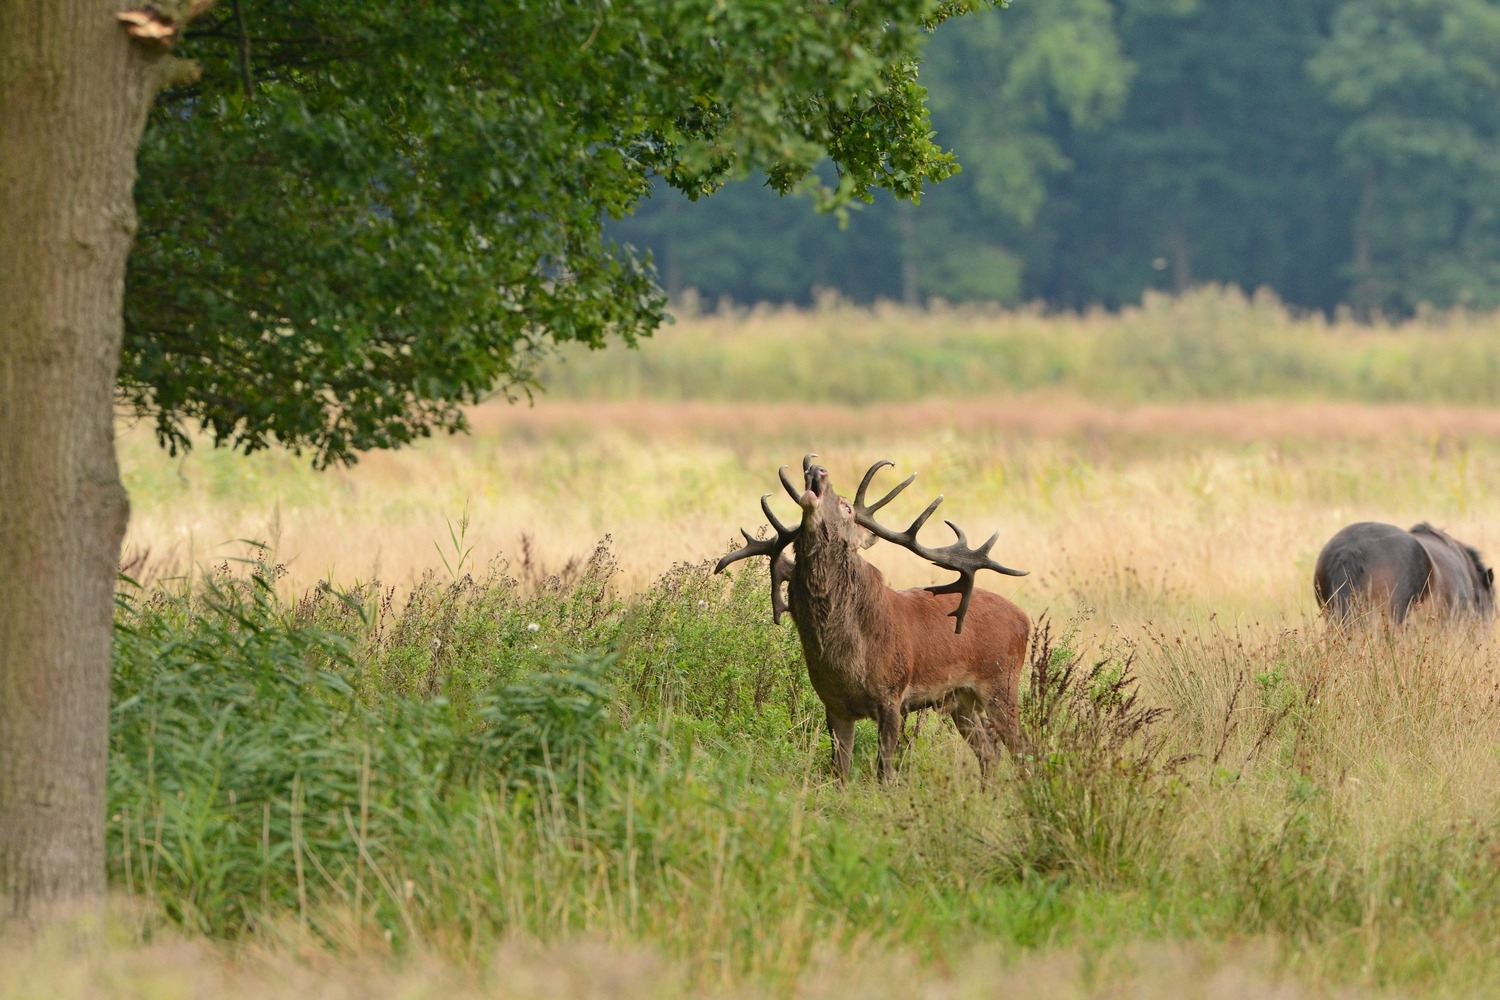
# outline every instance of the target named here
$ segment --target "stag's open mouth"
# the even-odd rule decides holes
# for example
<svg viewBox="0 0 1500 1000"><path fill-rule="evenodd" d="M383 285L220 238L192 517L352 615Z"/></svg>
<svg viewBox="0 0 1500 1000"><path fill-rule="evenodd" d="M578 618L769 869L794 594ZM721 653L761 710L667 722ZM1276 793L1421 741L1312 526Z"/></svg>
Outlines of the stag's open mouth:
<svg viewBox="0 0 1500 1000"><path fill-rule="evenodd" d="M800 499L801 506L806 509L813 507L824 495L828 489L829 477L826 468L814 465L808 467L805 472L806 491Z"/></svg>

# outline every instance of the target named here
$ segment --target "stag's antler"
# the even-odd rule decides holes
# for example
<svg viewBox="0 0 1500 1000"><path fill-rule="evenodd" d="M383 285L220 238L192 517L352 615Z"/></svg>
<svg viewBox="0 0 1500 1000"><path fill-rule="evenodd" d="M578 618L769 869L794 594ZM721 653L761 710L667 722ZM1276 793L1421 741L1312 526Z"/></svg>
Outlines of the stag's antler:
<svg viewBox="0 0 1500 1000"><path fill-rule="evenodd" d="M784 551L794 540L801 528L800 524L788 527L781 523L770 508L768 498L772 494L768 493L761 496L761 507L777 537L761 539L754 538L744 529L739 529L748 544L724 556L716 563L714 573L719 573L732 563L742 559L762 555L768 556L771 564L771 593L774 623L780 624L783 614L789 610L782 585L790 581L794 566L792 560L786 556ZM781 483L792 498L800 501L800 495L789 478L786 466L782 466L778 473ZM816 455L808 453L803 459L804 473Z"/></svg>
<svg viewBox="0 0 1500 1000"><path fill-rule="evenodd" d="M951 615L956 618L955 632L961 632L974 587L975 574L982 568L1013 576L1025 576L1027 572L1003 566L989 557L989 551L998 539L998 531L979 547L970 549L964 531L950 521L945 521L957 536L957 541L941 548L929 548L917 542L916 535L945 498L941 494L903 531L895 531L876 522L873 514L888 503L914 481L915 474L910 475L875 503L867 505L865 499L866 491L875 474L884 467L894 465L888 460L881 460L870 467L862 479L853 502L857 522L878 537L900 545L938 566L959 573L959 578L947 584L925 588L935 594L958 593L962 595L959 605Z"/></svg>

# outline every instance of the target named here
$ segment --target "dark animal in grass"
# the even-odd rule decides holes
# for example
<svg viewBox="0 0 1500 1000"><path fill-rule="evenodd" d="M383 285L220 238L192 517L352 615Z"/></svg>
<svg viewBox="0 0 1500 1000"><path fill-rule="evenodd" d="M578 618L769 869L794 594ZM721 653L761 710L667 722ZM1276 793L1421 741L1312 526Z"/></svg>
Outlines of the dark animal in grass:
<svg viewBox="0 0 1500 1000"><path fill-rule="evenodd" d="M789 528L779 522L763 495L760 502L776 536L758 540L743 531L747 545L719 559L716 573L740 559L764 554L771 559L773 618L789 610L796 624L811 682L825 706L834 772L842 783L848 777L855 720L875 719L879 733L878 766L882 782L891 776L905 714L929 707L948 713L987 773L998 756L1001 743L1015 752L1019 739L1018 691L1031 625L1028 615L1006 597L974 588L974 574L983 568L1018 577L1024 573L995 563L987 554L998 536L971 550L963 532L949 521L958 541L935 549L918 543L916 535L943 498L939 496L902 532L878 524L872 516L915 479L910 476L879 501L866 505L865 494L873 475L891 462L879 461L867 471L852 502L834 492L826 469L812 463L810 454L803 459L805 490L796 490L783 466L779 473L784 488L802 509L802 522ZM875 536L896 543L939 566L959 573L959 578L945 585L898 591L886 586L882 573L858 554Z"/></svg>
<svg viewBox="0 0 1500 1000"><path fill-rule="evenodd" d="M1341 529L1322 547L1314 572L1314 591L1320 607L1331 622L1348 623L1364 613L1377 613L1400 625L1418 604L1444 617L1490 619L1495 611L1493 570L1485 566L1478 552L1425 522L1406 530L1390 524L1361 521Z"/></svg>

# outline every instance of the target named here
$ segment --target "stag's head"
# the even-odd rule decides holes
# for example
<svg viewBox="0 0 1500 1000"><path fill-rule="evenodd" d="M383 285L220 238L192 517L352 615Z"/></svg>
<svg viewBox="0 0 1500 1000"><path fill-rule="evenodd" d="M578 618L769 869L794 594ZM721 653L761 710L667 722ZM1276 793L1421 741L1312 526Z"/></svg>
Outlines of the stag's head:
<svg viewBox="0 0 1500 1000"><path fill-rule="evenodd" d="M776 536L758 540L741 528L746 545L719 559L714 572L720 572L737 560L765 554L771 561L773 618L779 622L787 607L781 588L793 578L794 566L784 550L795 543L800 559L816 553L842 558L870 545L878 538L898 544L938 566L960 574L952 583L926 588L937 593L959 593L962 599L953 613L956 631L961 631L973 589L975 572L984 569L1019 577L1026 572L1003 566L988 556L998 537L998 532L980 546L970 548L963 531L951 521L946 522L956 535L956 542L933 549L917 541L917 533L943 500L941 494L902 532L877 523L873 515L903 491L916 477L911 474L874 503L866 502L866 492L875 474L892 463L882 459L866 472L852 501L835 493L825 467L812 464L816 455L809 453L803 460L805 490L797 491L784 465L778 473L785 491L802 507L802 524L787 526L778 520L768 504L770 494L762 495L761 506Z"/></svg>
<svg viewBox="0 0 1500 1000"><path fill-rule="evenodd" d="M878 539L870 530L859 523L854 507L849 499L838 494L832 488L827 468L811 463L816 456L811 454L804 457L804 474L805 490L796 498L803 511L799 547L811 544L830 545L849 550L868 548Z"/></svg>

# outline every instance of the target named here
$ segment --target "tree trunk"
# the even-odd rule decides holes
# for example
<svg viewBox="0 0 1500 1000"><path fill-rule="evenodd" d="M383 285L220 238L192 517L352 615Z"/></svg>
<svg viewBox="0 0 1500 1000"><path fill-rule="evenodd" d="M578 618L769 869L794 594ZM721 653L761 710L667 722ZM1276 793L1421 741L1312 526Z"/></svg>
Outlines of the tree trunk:
<svg viewBox="0 0 1500 1000"><path fill-rule="evenodd" d="M1361 194L1353 225L1352 300L1356 317L1368 321L1379 306L1379 288L1373 272L1373 229L1380 176L1374 167L1367 169L1362 179Z"/></svg>
<svg viewBox="0 0 1500 1000"><path fill-rule="evenodd" d="M114 15L121 5L111 0L0 0L0 282L0 916L35 916L54 906L94 906L105 890L104 842L111 638L115 577L128 511L113 442L113 391L120 353L125 262L134 232L135 157L148 108L163 77L164 57L131 40Z"/></svg>
<svg viewBox="0 0 1500 1000"><path fill-rule="evenodd" d="M913 309L921 307L919 263L915 214L916 208L908 202L898 202L896 206L896 215L900 239L902 304Z"/></svg>
<svg viewBox="0 0 1500 1000"><path fill-rule="evenodd" d="M1178 202L1174 208L1167 237L1174 293L1181 295L1188 290L1192 282L1192 236L1188 221L1189 212L1196 197L1197 183L1189 186L1190 195L1178 194ZM1199 129L1200 119L1195 84L1195 75L1185 74L1181 80L1178 90L1180 126L1191 134Z"/></svg>
<svg viewBox="0 0 1500 1000"><path fill-rule="evenodd" d="M1174 211L1168 232L1168 244L1174 293L1181 295L1188 290L1192 282L1192 263L1191 240L1186 219L1186 208L1180 207Z"/></svg>

